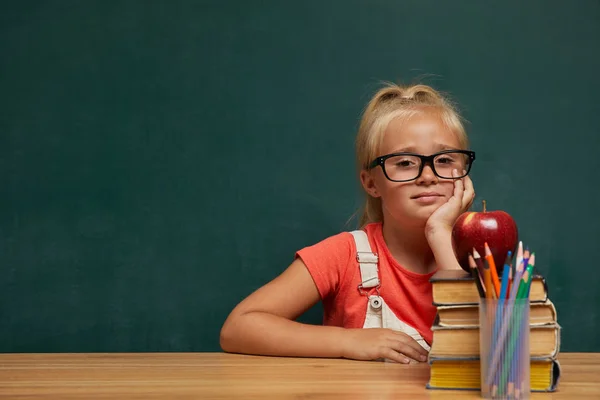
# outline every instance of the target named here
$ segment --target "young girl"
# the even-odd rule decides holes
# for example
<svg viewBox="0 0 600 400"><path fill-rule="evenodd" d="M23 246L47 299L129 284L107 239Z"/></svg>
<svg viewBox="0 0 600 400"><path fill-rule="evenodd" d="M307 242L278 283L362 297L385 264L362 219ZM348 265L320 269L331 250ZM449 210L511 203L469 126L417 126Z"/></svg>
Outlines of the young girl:
<svg viewBox="0 0 600 400"><path fill-rule="evenodd" d="M468 209L474 199L474 189L468 174L475 156L468 148L467 137L459 116L447 100L429 86L419 85L404 87L390 85L378 91L365 109L356 140L356 150L361 182L367 197L360 230L338 234L297 252L295 260L282 274L246 298L232 311L221 330L220 344L224 351L266 355L324 357L342 357L361 360L387 359L403 363L426 360L432 338L431 328L436 314L429 279L438 269L459 269L451 239L452 226L459 215ZM324 325L320 326L299 323L294 320L320 300L324 307Z"/></svg>

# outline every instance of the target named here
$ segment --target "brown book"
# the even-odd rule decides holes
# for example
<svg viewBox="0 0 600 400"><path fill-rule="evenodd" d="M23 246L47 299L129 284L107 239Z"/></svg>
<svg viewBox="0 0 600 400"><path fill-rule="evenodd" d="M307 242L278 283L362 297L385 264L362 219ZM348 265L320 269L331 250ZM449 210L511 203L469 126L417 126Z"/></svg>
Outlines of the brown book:
<svg viewBox="0 0 600 400"><path fill-rule="evenodd" d="M429 389L445 389L454 390L458 389L475 390L480 390L480 359L436 359L430 357L430 378L426 386ZM545 359L532 359L530 362L530 389L534 392L551 392L555 391L559 382L561 373L560 364L557 359L547 358Z"/></svg>
<svg viewBox="0 0 600 400"><path fill-rule="evenodd" d="M437 325L432 326L433 336L433 341L430 352L430 357L443 358L454 358L459 357L468 358L479 357L480 352L479 331L479 326L445 327ZM533 326L530 327L530 354L532 358L555 358L560 349L560 326L556 323Z"/></svg>
<svg viewBox="0 0 600 400"><path fill-rule="evenodd" d="M435 324L444 327L479 326L479 305L451 305L449 306L438 306ZM530 303L530 326L552 324L557 321L557 315L555 306L549 298L545 302L535 303Z"/></svg>
<svg viewBox="0 0 600 400"><path fill-rule="evenodd" d="M434 306L455 305L475 305L479 303L480 297L475 283L472 276L468 273L462 270L440 270L429 279L432 284L433 302ZM534 275L532 279L530 293L530 302L533 303L539 302L544 303L548 298L548 291L545 279L540 275Z"/></svg>

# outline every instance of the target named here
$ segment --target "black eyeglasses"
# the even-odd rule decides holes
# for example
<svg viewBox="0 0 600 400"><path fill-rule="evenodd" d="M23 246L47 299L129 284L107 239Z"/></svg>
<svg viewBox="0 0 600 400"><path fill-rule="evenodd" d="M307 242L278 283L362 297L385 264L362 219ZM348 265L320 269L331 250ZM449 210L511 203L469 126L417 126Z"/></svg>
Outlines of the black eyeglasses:
<svg viewBox="0 0 600 400"><path fill-rule="evenodd" d="M411 153L394 153L378 157L373 162L368 165L367 170L380 166L388 180L396 182L404 182L414 180L421 176L424 166L429 165L436 176L445 179L458 179L468 175L475 157L475 152L466 150L446 150L435 154L427 156ZM458 176L452 176L452 172L455 168L458 172Z"/></svg>

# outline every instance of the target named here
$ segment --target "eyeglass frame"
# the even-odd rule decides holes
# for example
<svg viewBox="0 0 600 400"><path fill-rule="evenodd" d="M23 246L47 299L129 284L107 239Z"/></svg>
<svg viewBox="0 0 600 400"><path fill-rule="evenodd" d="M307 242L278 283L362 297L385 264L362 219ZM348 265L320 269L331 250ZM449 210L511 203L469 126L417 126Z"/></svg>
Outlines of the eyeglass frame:
<svg viewBox="0 0 600 400"><path fill-rule="evenodd" d="M368 170L381 166L383 173L387 179L393 182L409 182L418 179L422 174L425 165L429 165L436 177L443 179L459 179L468 175L475 159L475 152L470 150L450 149L451 150L446 150L427 156L409 152L404 152L392 153L378 157L371 162L367 167ZM416 177L408 180L394 180L389 177L385 168L385 161L390 158L397 156L414 156L420 158L421 163L420 164L419 171ZM459 153L467 155L469 158L468 168L464 174L460 176L449 178L443 177L438 174L433 163L434 158L447 153Z"/></svg>

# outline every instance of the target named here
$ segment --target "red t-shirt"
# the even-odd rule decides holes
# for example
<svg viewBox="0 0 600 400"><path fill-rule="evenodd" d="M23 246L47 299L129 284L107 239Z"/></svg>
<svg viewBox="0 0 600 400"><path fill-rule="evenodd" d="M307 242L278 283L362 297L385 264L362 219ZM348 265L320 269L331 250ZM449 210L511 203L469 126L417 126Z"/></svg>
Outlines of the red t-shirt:
<svg viewBox="0 0 600 400"><path fill-rule="evenodd" d="M359 293L358 286L361 282L360 268L356 256L356 247L353 236L347 231L328 238L316 244L299 250L296 255L300 257L306 265L319 291L324 307L324 325L351 328L362 328L366 317L367 298ZM381 285L378 291L398 318L416 329L428 343L432 343L432 334L431 327L436 315L436 309L432 303L432 287L428 279L435 273L419 274L406 270L393 258L384 240L381 223L370 223L364 229L367 234L372 251L380 256L378 266Z"/></svg>

